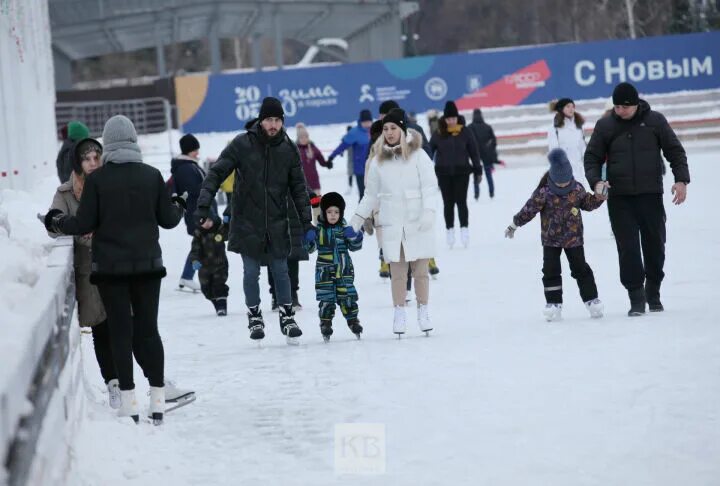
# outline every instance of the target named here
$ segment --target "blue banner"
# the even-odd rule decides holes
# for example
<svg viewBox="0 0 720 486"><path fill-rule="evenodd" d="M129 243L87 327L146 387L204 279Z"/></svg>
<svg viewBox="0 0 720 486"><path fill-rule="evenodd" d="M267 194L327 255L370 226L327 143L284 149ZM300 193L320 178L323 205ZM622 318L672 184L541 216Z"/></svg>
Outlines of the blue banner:
<svg viewBox="0 0 720 486"><path fill-rule="evenodd" d="M264 96L275 96L284 103L287 125L301 121L310 125L350 122L356 119L360 110L366 108L376 114L380 103L389 99L396 100L405 110L422 112L432 108L441 109L447 99L455 100L461 110L485 107L539 103L562 97L585 99L610 96L614 85L622 81L631 82L644 94L689 90L720 88L720 32L704 33L625 40L502 49L458 54L417 57L398 60L246 73L176 77L176 92L183 130L196 133L238 131L242 129L246 121L255 117Z"/></svg>

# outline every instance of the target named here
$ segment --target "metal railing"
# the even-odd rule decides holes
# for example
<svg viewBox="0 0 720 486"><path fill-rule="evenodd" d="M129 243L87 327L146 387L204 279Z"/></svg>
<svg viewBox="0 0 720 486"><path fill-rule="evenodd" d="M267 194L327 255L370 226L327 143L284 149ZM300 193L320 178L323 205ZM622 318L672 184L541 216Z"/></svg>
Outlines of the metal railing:
<svg viewBox="0 0 720 486"><path fill-rule="evenodd" d="M161 133L172 129L172 107L167 99L158 97L125 100L109 101L77 102L62 102L56 103L56 119L58 128L73 120L79 120L87 125L93 138L101 136L105 123L110 117L120 114L125 115L133 121L138 134Z"/></svg>

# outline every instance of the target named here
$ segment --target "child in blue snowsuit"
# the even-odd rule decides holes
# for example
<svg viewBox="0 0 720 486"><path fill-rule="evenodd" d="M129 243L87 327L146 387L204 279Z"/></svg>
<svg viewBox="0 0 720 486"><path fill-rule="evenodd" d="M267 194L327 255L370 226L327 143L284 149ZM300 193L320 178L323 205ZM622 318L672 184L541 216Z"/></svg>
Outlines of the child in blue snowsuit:
<svg viewBox="0 0 720 486"><path fill-rule="evenodd" d="M315 278L316 298L319 302L320 329L324 339L328 340L333 332L332 325L336 304L340 306L341 311L351 331L359 338L363 330L358 319L358 295L354 285L354 268L349 252L358 250L362 247L363 233L354 231L344 220L345 201L341 195L335 192L331 192L322 196L320 203L321 213L318 218L317 230L312 241L308 241L308 251L312 254L317 248L316 274Z"/></svg>

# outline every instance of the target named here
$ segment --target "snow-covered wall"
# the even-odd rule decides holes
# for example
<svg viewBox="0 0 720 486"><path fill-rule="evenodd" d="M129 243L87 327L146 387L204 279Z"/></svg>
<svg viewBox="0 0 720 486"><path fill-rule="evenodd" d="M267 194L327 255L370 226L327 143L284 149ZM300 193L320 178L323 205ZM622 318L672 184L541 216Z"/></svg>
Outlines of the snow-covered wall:
<svg viewBox="0 0 720 486"><path fill-rule="evenodd" d="M3 154L0 158L0 188L27 189L33 181L53 170L57 146L54 105L55 101L55 89L49 18L47 0L2 0L0 4L0 144Z"/></svg>

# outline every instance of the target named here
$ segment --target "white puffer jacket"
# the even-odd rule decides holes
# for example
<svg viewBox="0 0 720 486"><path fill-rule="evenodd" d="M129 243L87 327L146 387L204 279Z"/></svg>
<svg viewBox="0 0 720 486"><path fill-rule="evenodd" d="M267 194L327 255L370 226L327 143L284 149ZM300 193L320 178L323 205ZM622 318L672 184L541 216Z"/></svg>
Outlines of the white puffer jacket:
<svg viewBox="0 0 720 486"><path fill-rule="evenodd" d="M422 140L420 135L412 129L408 129L407 141L409 153L407 161L402 157L399 146L392 148L387 146L371 160L366 178L366 186L364 195L351 222L354 229L358 231L364 220L377 208L375 225L382 230L382 248L385 262L400 262L401 244L404 251L405 260L409 262L435 256L435 213L438 202L438 186L433 164L425 151L421 149Z"/></svg>
<svg viewBox="0 0 720 486"><path fill-rule="evenodd" d="M547 134L548 148L548 152L556 148L560 148L565 151L571 164L575 180L582 183L585 179L584 160L584 154L586 147L582 129L576 126L574 120L565 118L565 124L561 127L551 126Z"/></svg>

